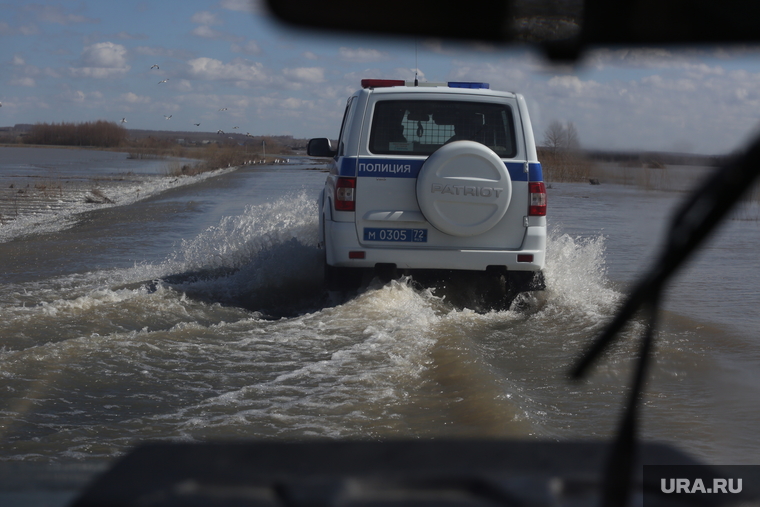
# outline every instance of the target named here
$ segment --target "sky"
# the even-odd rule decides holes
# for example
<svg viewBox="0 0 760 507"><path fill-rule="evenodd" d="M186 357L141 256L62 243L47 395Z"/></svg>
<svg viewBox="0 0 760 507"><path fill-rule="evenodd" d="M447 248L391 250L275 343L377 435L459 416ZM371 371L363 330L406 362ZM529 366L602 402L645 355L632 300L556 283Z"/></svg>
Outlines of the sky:
<svg viewBox="0 0 760 507"><path fill-rule="evenodd" d="M260 0L180 0L145 1L77 0L0 2L0 127L23 123L52 123L126 119L125 128L214 132L220 130L258 135L291 135L297 138L337 137L346 98L359 87L361 78L419 79L426 82L467 81L489 82L492 89L521 92L527 99L538 144L552 120L574 123L582 146L589 149L670 151L707 154L729 153L741 148L760 128L760 47L663 48L611 48L590 50L572 67L553 64L532 48L420 38L389 38L295 30L276 21Z"/></svg>

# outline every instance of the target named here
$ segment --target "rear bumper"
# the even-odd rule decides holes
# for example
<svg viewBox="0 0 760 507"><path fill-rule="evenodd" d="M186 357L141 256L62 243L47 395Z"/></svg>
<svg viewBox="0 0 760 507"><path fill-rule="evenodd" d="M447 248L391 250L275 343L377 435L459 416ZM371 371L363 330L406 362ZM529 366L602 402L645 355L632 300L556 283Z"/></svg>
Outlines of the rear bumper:
<svg viewBox="0 0 760 507"><path fill-rule="evenodd" d="M546 226L528 226L522 246L519 250L439 249L421 247L409 248L395 248L390 245L386 247L366 247L359 244L355 224L351 222L337 222L325 220L326 260L329 265L339 267L372 268L379 264L393 264L399 269L443 269L485 271L488 266L503 266L512 271L539 271L544 269L546 245ZM518 255L533 254L533 262L518 262ZM348 252L364 252L364 259L351 259Z"/></svg>

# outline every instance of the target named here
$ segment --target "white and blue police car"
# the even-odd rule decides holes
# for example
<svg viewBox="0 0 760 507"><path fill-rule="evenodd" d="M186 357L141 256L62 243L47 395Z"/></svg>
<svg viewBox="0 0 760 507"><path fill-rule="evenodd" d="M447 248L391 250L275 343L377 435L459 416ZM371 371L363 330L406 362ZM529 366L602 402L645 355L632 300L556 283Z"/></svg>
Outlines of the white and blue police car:
<svg viewBox="0 0 760 507"><path fill-rule="evenodd" d="M487 83L453 82L439 84L406 82L401 80L364 79L361 88L348 99L336 147L326 138L310 139L308 151L310 156L331 157L330 173L319 199L319 224L320 246L325 250L325 278L328 290L352 290L376 276L387 279L406 274L421 282L469 278L482 288L477 291L491 308L506 308L520 292L545 289L543 274L546 246L546 192L526 103L521 94L491 90Z"/></svg>

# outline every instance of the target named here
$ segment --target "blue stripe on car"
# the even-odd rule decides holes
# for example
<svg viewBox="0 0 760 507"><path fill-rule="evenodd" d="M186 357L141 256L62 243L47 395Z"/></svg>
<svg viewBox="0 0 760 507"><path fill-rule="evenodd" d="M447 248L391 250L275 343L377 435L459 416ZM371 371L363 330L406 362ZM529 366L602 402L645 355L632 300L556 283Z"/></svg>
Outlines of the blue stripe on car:
<svg viewBox="0 0 760 507"><path fill-rule="evenodd" d="M354 177L416 178L425 160L419 159L401 159L353 158L345 157L339 163L339 176ZM504 162L513 181L543 181L541 163L529 163L529 173L524 173L524 164L520 162Z"/></svg>

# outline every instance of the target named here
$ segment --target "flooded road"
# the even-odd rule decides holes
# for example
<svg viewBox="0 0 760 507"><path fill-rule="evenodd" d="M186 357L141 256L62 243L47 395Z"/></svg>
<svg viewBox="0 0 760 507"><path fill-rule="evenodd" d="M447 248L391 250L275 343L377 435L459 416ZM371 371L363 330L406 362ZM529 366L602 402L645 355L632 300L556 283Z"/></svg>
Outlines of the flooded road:
<svg viewBox="0 0 760 507"><path fill-rule="evenodd" d="M109 462L145 440L164 440L440 437L512 437L534 439L608 438L614 431L629 380L641 324L632 325L585 383L567 381L569 366L613 314L629 283L654 260L670 212L684 194L617 185L553 184L548 191L550 230L545 293L524 299L519 310L481 314L451 306L441 294L413 288L407 279L374 286L354 299L336 305L322 290L322 254L317 247L317 195L326 176L310 163L249 167L172 187L128 204L100 207L65 217L66 224L15 236L1 244L0 347L0 461ZM670 442L695 457L711 463L754 464L760 447L754 427L760 415L756 367L760 350L757 254L760 226L756 220L731 220L669 288L642 420L644 438Z"/></svg>

